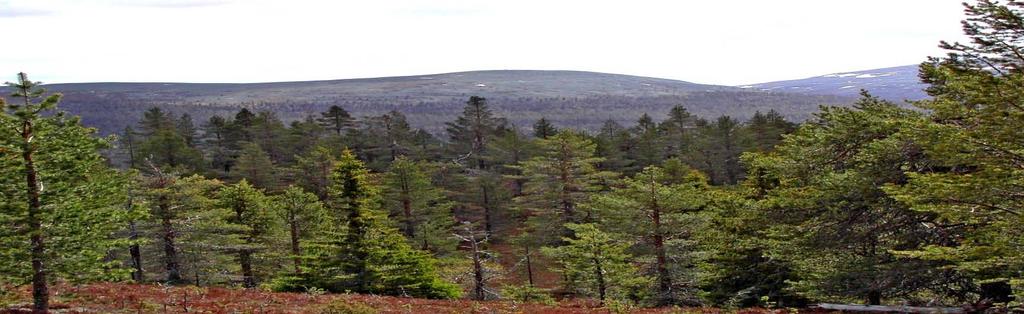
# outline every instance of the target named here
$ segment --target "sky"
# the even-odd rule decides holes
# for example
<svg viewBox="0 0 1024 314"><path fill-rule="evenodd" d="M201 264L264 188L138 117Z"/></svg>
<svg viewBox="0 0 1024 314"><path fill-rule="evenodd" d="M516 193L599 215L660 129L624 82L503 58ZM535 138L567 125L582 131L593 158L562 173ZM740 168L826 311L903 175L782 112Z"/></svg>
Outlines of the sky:
<svg viewBox="0 0 1024 314"><path fill-rule="evenodd" d="M316 80L427 74L479 70L522 69L545 70L578 70L647 76L710 84L733 85L810 77L815 75L921 63L928 57L944 54L937 46L939 40L962 40L959 22L964 18L959 0L662 0L364 0L360 1L268 0L0 0L0 26L5 35L0 54L0 82L22 71L45 83L90 82L257 82Z"/></svg>

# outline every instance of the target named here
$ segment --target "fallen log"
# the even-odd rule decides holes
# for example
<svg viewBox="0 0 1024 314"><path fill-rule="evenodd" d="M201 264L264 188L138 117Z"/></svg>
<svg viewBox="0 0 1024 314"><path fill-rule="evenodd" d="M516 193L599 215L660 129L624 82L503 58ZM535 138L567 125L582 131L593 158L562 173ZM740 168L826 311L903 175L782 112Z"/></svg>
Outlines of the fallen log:
<svg viewBox="0 0 1024 314"><path fill-rule="evenodd" d="M961 314L965 313L964 309L956 307L925 307L903 306L860 305L854 304L834 304L822 303L812 307L820 309L849 312L865 312L888 313L924 313L947 314Z"/></svg>

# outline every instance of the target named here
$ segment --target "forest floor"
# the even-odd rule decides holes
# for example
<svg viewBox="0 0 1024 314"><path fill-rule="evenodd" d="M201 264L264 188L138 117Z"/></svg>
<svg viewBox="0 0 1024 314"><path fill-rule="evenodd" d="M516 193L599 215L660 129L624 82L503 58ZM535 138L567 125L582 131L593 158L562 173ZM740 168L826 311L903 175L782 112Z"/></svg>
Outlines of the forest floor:
<svg viewBox="0 0 1024 314"><path fill-rule="evenodd" d="M732 312L749 314L762 313L787 313L783 311L774 312L762 309L749 309L737 311L726 311L710 308L683 308L627 309L602 307L592 300L567 300L554 305L530 304L506 301L434 300L369 295L347 294L276 293L253 289L239 289L216 287L170 286L115 283L97 283L78 286L60 285L54 289L51 303L55 313L429 313L433 314L454 313L616 313L620 312L637 313L713 313ZM28 310L31 300L29 287L21 287L8 294L5 300L0 299L0 304L7 303L6 307L0 306L0 314L13 313L32 313Z"/></svg>

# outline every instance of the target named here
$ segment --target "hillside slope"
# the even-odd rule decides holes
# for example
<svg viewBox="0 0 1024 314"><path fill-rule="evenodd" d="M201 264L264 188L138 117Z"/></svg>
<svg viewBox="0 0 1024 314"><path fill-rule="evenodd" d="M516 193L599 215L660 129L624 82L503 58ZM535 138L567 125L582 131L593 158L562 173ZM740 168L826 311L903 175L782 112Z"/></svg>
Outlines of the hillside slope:
<svg viewBox="0 0 1024 314"><path fill-rule="evenodd" d="M740 86L741 88L764 91L825 95L856 96L861 89L868 90L871 94L894 101L900 102L904 100L919 100L927 97L923 90L926 86L919 81L918 74L918 65L903 66L828 74L802 79L762 83Z"/></svg>
<svg viewBox="0 0 1024 314"><path fill-rule="evenodd" d="M608 118L623 123L631 122L645 112L660 118L674 105L684 105L694 114L710 118L725 114L744 119L758 111L776 110L793 120L804 120L822 104L844 104L850 102L850 97L767 92L723 86L697 84L683 81L592 72L504 70L465 72L397 77L319 81L239 84L209 83L84 83L47 85L51 92L64 92L65 98L62 107L74 114L81 115L85 123L100 128L103 133L115 132L137 121L146 108L158 106L180 113L188 112L200 123L215 114L232 116L240 107L275 111L284 120L299 119L322 111L332 105L340 105L357 116L381 114L394 109L406 113L412 125L437 133L442 132L444 124L459 114L467 97L476 95L488 98L493 109L519 127L528 126L541 117L547 117L559 126L597 129Z"/></svg>

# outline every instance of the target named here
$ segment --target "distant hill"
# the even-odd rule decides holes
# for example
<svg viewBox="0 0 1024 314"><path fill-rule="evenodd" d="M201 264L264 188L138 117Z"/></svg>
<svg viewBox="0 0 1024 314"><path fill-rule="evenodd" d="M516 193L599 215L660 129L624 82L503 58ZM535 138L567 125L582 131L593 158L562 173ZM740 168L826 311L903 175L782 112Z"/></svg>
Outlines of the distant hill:
<svg viewBox="0 0 1024 314"><path fill-rule="evenodd" d="M746 85L739 87L753 90L824 95L857 96L862 88L874 95L894 101L901 102L905 100L920 100L928 97L923 90L926 86L919 81L917 64L904 66L829 74L808 78Z"/></svg>
<svg viewBox="0 0 1024 314"><path fill-rule="evenodd" d="M663 117L673 105L683 105L696 115L710 118L725 114L744 119L758 111L776 110L788 118L798 121L808 118L821 104L848 104L852 98L844 96L796 94L699 84L675 80L591 72L563 71L500 70L464 72L410 76L320 81L232 84L218 83L82 83L45 85L50 91L64 93L62 108L82 116L85 123L100 128L103 133L114 132L137 121L143 111L152 106L159 106L178 113L190 113L198 125L214 114L233 115L240 107L275 111L284 120L294 120L323 111L331 105L340 105L357 116L382 114L393 109L406 113L412 125L437 133L443 132L445 123L459 114L466 99L473 95L486 96L494 110L520 127L529 127L537 118L546 117L561 126L596 130L608 118L627 125L646 112L657 118Z"/></svg>

